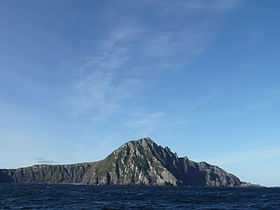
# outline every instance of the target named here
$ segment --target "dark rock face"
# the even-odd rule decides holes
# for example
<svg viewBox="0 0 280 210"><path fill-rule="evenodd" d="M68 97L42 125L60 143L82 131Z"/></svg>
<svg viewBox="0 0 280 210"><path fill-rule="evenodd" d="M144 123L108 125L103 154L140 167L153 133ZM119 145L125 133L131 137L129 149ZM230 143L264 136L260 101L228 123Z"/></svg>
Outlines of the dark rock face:
<svg viewBox="0 0 280 210"><path fill-rule="evenodd" d="M29 167L9 170L6 169L0 170L0 182L13 183L38 183L61 184L80 184L103 185L107 184L128 185L134 184L153 185L178 185L199 186L222 187L230 187L241 186L242 182L235 176L226 172L220 168L203 162L197 163L186 158L180 158L167 147L163 148L155 143L149 138L144 138L136 141L131 141L123 145L108 156L104 160L96 162L67 165L37 165Z"/></svg>
<svg viewBox="0 0 280 210"><path fill-rule="evenodd" d="M13 183L14 181L13 177L14 173L15 170L11 170L3 169L1 170L0 168L0 183Z"/></svg>

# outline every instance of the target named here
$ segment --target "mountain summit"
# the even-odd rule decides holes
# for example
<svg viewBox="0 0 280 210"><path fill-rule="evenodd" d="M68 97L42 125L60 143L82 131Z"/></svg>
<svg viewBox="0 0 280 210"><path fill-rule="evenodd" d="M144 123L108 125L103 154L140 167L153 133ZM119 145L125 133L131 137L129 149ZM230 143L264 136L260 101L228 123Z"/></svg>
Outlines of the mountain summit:
<svg viewBox="0 0 280 210"><path fill-rule="evenodd" d="M163 147L157 144L150 138L144 138L134 141L130 141L117 149L104 159L100 161L88 163L83 163L67 165L36 165L29 167L14 169L0 169L0 182L15 183L24 183L73 184L107 185L111 184L122 185L171 185L175 186L179 185L196 186L225 187L234 187L243 185L239 178L231 174L216 166L211 165L205 162L194 162L185 157L179 157L167 147Z"/></svg>

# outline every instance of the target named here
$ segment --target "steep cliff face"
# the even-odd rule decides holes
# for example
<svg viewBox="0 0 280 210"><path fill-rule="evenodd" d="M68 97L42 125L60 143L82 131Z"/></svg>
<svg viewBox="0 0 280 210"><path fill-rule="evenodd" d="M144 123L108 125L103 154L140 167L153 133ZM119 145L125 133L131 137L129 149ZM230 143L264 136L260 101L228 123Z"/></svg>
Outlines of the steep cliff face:
<svg viewBox="0 0 280 210"><path fill-rule="evenodd" d="M161 185L167 184L176 185L177 183L177 179L166 167L169 161L173 161L175 159L175 155L171 153L169 149L165 149L161 147L156 144L150 139L142 139L137 141L132 141L122 146L107 157L104 161L103 165L98 167L98 174L104 176L104 173L107 173L110 178L110 182L114 184L138 184ZM107 168L112 168L108 174L108 170L103 170Z"/></svg>
<svg viewBox="0 0 280 210"><path fill-rule="evenodd" d="M14 177L13 179L14 172L15 170L0 169L0 183L13 183L14 181Z"/></svg>
<svg viewBox="0 0 280 210"><path fill-rule="evenodd" d="M4 169L0 171L0 182L28 183L77 184L84 184L99 185L108 184L129 185L133 184L154 185L175 185L204 186L241 186L241 181L235 176L226 172L217 166L213 166L204 162L197 163L186 158L180 158L167 147L163 148L155 143L149 138L146 138L135 141L131 141L123 145L103 160L97 162L68 165L37 165L29 167L9 170Z"/></svg>

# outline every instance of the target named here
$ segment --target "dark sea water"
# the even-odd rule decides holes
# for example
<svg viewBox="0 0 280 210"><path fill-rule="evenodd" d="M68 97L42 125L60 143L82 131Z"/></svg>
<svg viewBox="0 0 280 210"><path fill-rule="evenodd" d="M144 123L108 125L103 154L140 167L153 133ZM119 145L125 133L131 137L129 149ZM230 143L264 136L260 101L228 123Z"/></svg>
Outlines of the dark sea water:
<svg viewBox="0 0 280 210"><path fill-rule="evenodd" d="M163 187L106 187L67 185L11 185L5 184L0 186L0 209L91 209L180 209L207 210L280 210L280 188L275 188L235 189L225 188L223 189L213 188Z"/></svg>

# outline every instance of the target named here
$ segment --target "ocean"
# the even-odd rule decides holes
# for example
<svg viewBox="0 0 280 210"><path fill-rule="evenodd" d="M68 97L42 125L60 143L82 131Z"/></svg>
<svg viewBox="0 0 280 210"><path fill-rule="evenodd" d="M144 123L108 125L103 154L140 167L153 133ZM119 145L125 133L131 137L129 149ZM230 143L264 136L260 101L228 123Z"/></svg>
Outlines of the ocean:
<svg viewBox="0 0 280 210"><path fill-rule="evenodd" d="M203 210L280 210L280 188L201 188L179 187L160 187L128 186L93 186L71 185L30 185L0 184L0 209L20 209L24 210L33 209L95 209L109 210L130 209L180 209Z"/></svg>

